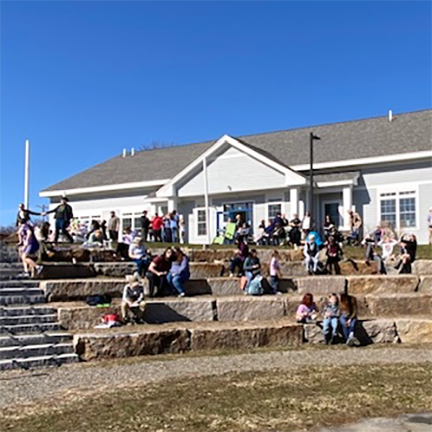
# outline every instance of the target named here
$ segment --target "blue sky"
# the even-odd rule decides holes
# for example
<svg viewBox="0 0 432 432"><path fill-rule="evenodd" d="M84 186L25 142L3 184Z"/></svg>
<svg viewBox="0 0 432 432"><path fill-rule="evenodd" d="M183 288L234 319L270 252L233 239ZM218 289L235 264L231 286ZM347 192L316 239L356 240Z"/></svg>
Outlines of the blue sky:
<svg viewBox="0 0 432 432"><path fill-rule="evenodd" d="M138 148L155 142L181 144L216 138L225 134L238 135L293 128L302 126L385 115L390 108L396 113L431 108L431 2L90 2L34 2L1 2L1 83L0 224L5 225L14 220L17 204L23 200L24 169L23 164L25 138L32 140L30 207L48 202L37 197L40 190L120 153L123 148Z"/></svg>

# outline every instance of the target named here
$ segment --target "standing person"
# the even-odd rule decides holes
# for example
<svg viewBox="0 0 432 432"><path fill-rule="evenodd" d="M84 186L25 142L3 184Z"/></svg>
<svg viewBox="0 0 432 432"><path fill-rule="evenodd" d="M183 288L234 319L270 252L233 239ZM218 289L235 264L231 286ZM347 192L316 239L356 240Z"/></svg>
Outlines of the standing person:
<svg viewBox="0 0 432 432"><path fill-rule="evenodd" d="M179 242L179 216L176 210L172 210L174 211L170 214L170 224L171 232L172 242L175 243Z"/></svg>
<svg viewBox="0 0 432 432"><path fill-rule="evenodd" d="M172 242L171 231L171 214L166 214L163 218L162 237L162 241L167 243L171 243Z"/></svg>
<svg viewBox="0 0 432 432"><path fill-rule="evenodd" d="M40 216L42 214L40 213L34 212L28 209L26 209L24 203L20 203L22 204L19 204L18 211L16 219L16 225L18 228L20 224L28 223L30 222L31 224L31 220L30 215L36 215Z"/></svg>
<svg viewBox="0 0 432 432"><path fill-rule="evenodd" d="M147 210L144 210L142 213L141 220L142 236L145 243L148 239L148 235L150 226L151 226L151 222L147 215Z"/></svg>
<svg viewBox="0 0 432 432"><path fill-rule="evenodd" d="M329 296L327 303L323 309L322 313L324 318L323 323L323 327L325 344L334 344L334 339L337 335L337 331L339 322L339 317L340 313L339 308L339 300L337 294L333 293Z"/></svg>
<svg viewBox="0 0 432 432"><path fill-rule="evenodd" d="M355 328L357 321L357 313L358 309L356 297L343 293L340 298L340 321L346 342L346 345L351 347L354 346L359 346L360 344L359 340L355 336Z"/></svg>
<svg viewBox="0 0 432 432"><path fill-rule="evenodd" d="M116 215L115 211L111 211L111 216L108 222L108 227L109 237L113 242L117 242L118 241L120 225L120 218Z"/></svg>
<svg viewBox="0 0 432 432"><path fill-rule="evenodd" d="M188 258L180 248L175 248L176 257L171 266L170 270L168 274L168 282L173 292L177 292L179 297L184 297L186 294L184 287L185 282L189 280L190 277L189 262Z"/></svg>
<svg viewBox="0 0 432 432"><path fill-rule="evenodd" d="M291 243L292 243L296 246L300 246L301 242L301 229L302 223L297 214L293 214L293 218L290 222L291 229L289 233Z"/></svg>
<svg viewBox="0 0 432 432"><path fill-rule="evenodd" d="M308 211L306 211L302 223L302 235L303 239L306 239L307 236L311 230L311 219L310 212Z"/></svg>
<svg viewBox="0 0 432 432"><path fill-rule="evenodd" d="M360 241L360 231L362 224L362 220L359 214L351 209L349 210L348 211L349 219L350 233L348 237L347 236L348 241L348 245L358 245Z"/></svg>
<svg viewBox="0 0 432 432"><path fill-rule="evenodd" d="M428 225L428 244L431 245L432 243L432 207L430 207L427 219Z"/></svg>
<svg viewBox="0 0 432 432"><path fill-rule="evenodd" d="M179 229L180 243L183 244L186 242L186 230L184 218L182 215L179 220Z"/></svg>
<svg viewBox="0 0 432 432"><path fill-rule="evenodd" d="M273 293L274 294L280 294L279 287L279 280L282 279L282 275L280 265L279 258L279 254L277 250L274 250L271 258L269 267L270 277L270 286L272 287Z"/></svg>
<svg viewBox="0 0 432 432"><path fill-rule="evenodd" d="M54 243L57 243L60 232L67 238L70 243L74 242L73 238L67 230L73 217L73 212L72 208L68 203L68 197L61 197L61 203L56 208L50 211L42 213L42 216L52 213L54 213L55 223L55 234Z"/></svg>
<svg viewBox="0 0 432 432"><path fill-rule="evenodd" d="M39 249L39 243L35 235L33 227L30 223L26 223L20 223L20 237L22 240L22 244L23 244L20 255L23 264L24 270L24 275L27 277L31 276L35 277L38 272L43 268L37 265L35 261L37 258L37 253Z"/></svg>
<svg viewBox="0 0 432 432"><path fill-rule="evenodd" d="M325 266L331 275L334 269L336 275L340 275L341 271L340 269L339 262L343 253L342 249L340 247L339 243L337 243L334 236L330 236L326 248L327 261Z"/></svg>
<svg viewBox="0 0 432 432"><path fill-rule="evenodd" d="M165 287L169 287L167 276L171 268L173 252L171 248L167 248L162 255L157 256L150 264L146 276L149 281L149 286L150 298L155 296L160 297L163 292Z"/></svg>
<svg viewBox="0 0 432 432"><path fill-rule="evenodd" d="M163 224L163 219L157 214L159 213L155 213L155 215L151 222L154 240L156 242L162 242L161 232Z"/></svg>

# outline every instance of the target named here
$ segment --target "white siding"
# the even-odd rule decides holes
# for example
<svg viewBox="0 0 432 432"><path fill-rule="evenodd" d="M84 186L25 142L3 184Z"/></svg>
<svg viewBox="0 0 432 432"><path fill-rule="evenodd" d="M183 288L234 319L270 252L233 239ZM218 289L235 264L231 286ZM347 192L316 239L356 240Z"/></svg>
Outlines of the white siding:
<svg viewBox="0 0 432 432"><path fill-rule="evenodd" d="M258 190L280 188L285 185L285 175L269 167L263 163L233 148L229 149L212 161L209 161L207 171L209 194L217 194L242 191L253 191ZM204 180L202 169L188 181L178 188L178 197L193 196L199 196L204 194Z"/></svg>
<svg viewBox="0 0 432 432"><path fill-rule="evenodd" d="M416 202L417 206L416 210L417 214L418 225L414 228L405 229L404 231L416 234L419 244L427 244L427 218L428 210L432 205L432 167L430 162L424 162L415 164L407 164L403 166L384 167L364 170L362 173L363 177L359 187L354 189L354 203L357 209L361 211L363 217L365 233L373 229L380 221L380 193L387 191L392 191L396 192L414 190L418 193Z"/></svg>

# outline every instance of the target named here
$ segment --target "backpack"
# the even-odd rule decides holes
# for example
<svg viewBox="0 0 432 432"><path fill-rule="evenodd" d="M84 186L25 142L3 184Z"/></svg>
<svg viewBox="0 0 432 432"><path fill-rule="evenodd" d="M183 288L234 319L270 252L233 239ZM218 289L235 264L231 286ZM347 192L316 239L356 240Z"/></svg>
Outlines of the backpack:
<svg viewBox="0 0 432 432"><path fill-rule="evenodd" d="M105 294L101 295L92 295L87 297L86 299L86 303L90 306L96 306L102 304L111 304L111 298L109 295Z"/></svg>
<svg viewBox="0 0 432 432"><path fill-rule="evenodd" d="M262 277L263 276L259 275L252 279L251 281L247 287L247 293L248 295L259 296L263 295L264 291L262 284Z"/></svg>

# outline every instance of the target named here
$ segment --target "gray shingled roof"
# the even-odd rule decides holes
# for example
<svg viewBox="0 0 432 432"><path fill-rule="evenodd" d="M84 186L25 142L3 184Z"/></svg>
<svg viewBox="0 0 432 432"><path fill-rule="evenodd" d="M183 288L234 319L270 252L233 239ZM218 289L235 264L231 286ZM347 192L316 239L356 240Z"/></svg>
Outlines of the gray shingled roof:
<svg viewBox="0 0 432 432"><path fill-rule="evenodd" d="M387 116L354 121L328 124L310 127L238 137L241 142L285 166L293 166L307 164L309 160L309 133L312 132L322 139L314 144L314 163L342 161L357 158L366 158L431 150L432 146L432 109L392 116L394 121L389 122ZM117 156L45 189L44 191L50 191L166 179L172 178L196 159L216 142L215 140L200 143L138 152L132 157Z"/></svg>
<svg viewBox="0 0 432 432"><path fill-rule="evenodd" d="M348 172L342 172L326 174L322 174L314 175L314 180L316 183L341 181L352 180L359 176L360 172L358 171L352 171ZM308 174L307 177L309 178ZM304 173L307 174L309 173Z"/></svg>

